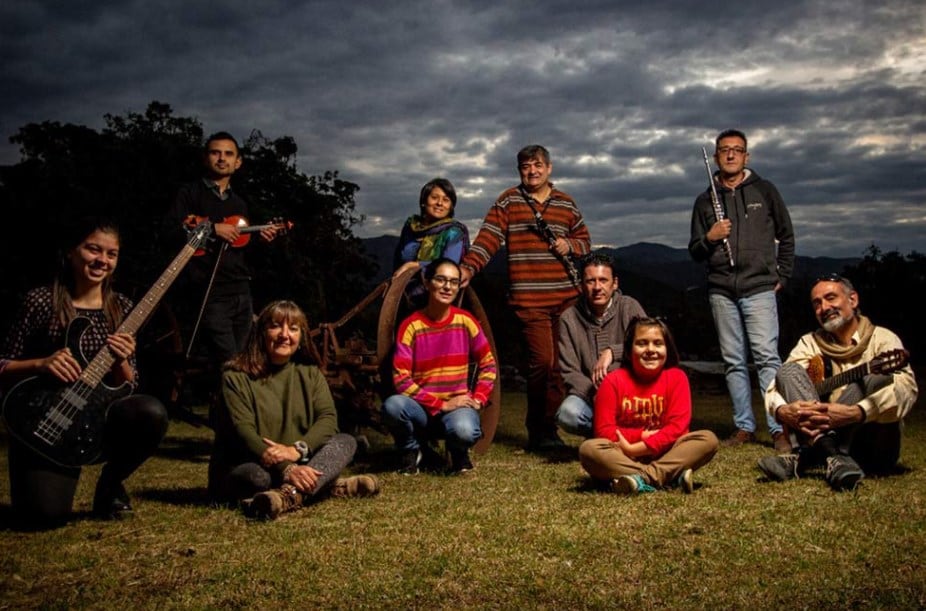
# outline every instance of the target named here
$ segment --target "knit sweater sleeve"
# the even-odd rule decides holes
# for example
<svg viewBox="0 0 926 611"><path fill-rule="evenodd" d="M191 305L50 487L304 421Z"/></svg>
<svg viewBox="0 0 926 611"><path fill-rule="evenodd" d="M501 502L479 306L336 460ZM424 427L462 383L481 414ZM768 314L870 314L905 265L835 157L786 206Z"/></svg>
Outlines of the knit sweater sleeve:
<svg viewBox="0 0 926 611"><path fill-rule="evenodd" d="M417 314L412 314L400 325L397 335L393 360L393 381L397 392L413 399L431 413L438 412L443 405L443 399L430 392L416 381L414 373L415 359L415 341L416 333L420 327Z"/></svg>
<svg viewBox="0 0 926 611"><path fill-rule="evenodd" d="M461 265L470 269L474 274L480 272L505 243L508 230L507 192L500 195L498 199L488 211L481 227L470 249L461 261Z"/></svg>
<svg viewBox="0 0 926 611"><path fill-rule="evenodd" d="M470 354L476 362L476 381L472 396L483 405L487 404L497 379L497 371L496 362L487 338L476 320L467 313L471 339L470 344Z"/></svg>
<svg viewBox="0 0 926 611"><path fill-rule="evenodd" d="M558 352L560 369L568 393L579 397L587 401L595 394L594 384L582 365L581 344L587 343L586 335L582 326L578 320L578 316L574 306L566 310L560 320L558 336Z"/></svg>
<svg viewBox="0 0 926 611"><path fill-rule="evenodd" d="M258 459L263 453L267 446L263 441L263 436L258 430L258 420L256 411L259 400L255 390L256 382L243 373L234 371L227 371L223 374L222 385L222 398L227 417L234 433L240 443L244 446L254 459Z"/></svg>

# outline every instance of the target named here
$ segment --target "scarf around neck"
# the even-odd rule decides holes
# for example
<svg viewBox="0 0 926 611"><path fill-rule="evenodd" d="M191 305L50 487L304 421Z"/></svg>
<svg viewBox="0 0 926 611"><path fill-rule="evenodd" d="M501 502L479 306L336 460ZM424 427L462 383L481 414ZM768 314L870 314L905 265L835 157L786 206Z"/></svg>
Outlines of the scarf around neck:
<svg viewBox="0 0 926 611"><path fill-rule="evenodd" d="M441 256L454 234L451 228L457 228L464 236L468 237L466 226L450 217L439 220L429 224L425 224L424 219L419 215L414 215L407 220L412 239L419 242L416 260L421 261L433 261Z"/></svg>
<svg viewBox="0 0 926 611"><path fill-rule="evenodd" d="M822 329L817 329L813 335L816 342L824 355L836 360L849 360L857 357L863 353L867 348L872 336L874 330L874 326L867 317L859 315L859 325L857 331L859 338L858 343L845 346L840 344L833 340L833 336L829 333Z"/></svg>

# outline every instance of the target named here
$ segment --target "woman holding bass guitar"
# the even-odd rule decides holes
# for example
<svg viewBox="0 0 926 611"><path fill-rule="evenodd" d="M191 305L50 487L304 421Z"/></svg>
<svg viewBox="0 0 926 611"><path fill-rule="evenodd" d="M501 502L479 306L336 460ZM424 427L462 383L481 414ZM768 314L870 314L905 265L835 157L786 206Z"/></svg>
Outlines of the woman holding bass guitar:
<svg viewBox="0 0 926 611"><path fill-rule="evenodd" d="M112 366L103 379L108 386L137 385L137 370L135 364L135 338L131 334L114 332L122 320L132 310L132 301L112 289L113 273L118 263L120 247L118 229L109 221L88 218L75 223L63 250L57 275L51 285L37 288L27 293L0 353L0 385L5 393L4 414L13 409L36 409L30 404L6 405L12 397L10 389L17 383L34 375L52 384L71 384L77 381L85 364L100 350L110 350L114 358ZM113 402L106 412L102 428L104 465L94 494L93 515L106 519L120 518L133 510L122 482L154 453L167 428L167 411L158 399L144 395L129 395ZM40 454L11 434L9 452L11 497L14 511L34 526L52 526L62 523L70 514L81 468L73 466L62 466Z"/></svg>

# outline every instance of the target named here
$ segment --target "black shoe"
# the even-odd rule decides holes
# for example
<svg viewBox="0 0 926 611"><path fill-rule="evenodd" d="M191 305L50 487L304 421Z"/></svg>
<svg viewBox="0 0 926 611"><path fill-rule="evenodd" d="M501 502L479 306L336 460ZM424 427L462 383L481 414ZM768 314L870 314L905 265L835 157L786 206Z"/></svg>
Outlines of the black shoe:
<svg viewBox="0 0 926 611"><path fill-rule="evenodd" d="M791 479L798 478L800 474L799 455L795 453L789 453L785 454L764 456L758 460L757 465L769 481L785 481Z"/></svg>
<svg viewBox="0 0 926 611"><path fill-rule="evenodd" d="M429 443L423 443L420 448L421 450L421 458L419 462L420 469L429 472L439 473L445 471L447 464L444 456L439 452Z"/></svg>
<svg viewBox="0 0 926 611"><path fill-rule="evenodd" d="M470 458L468 449L450 449L449 452L451 460L451 473L456 474L462 474L472 471L474 468Z"/></svg>
<svg viewBox="0 0 926 611"><path fill-rule="evenodd" d="M826 479L827 483L836 491L851 491L855 489L859 482L864 476L864 472L854 459L847 455L835 455L827 458Z"/></svg>
<svg viewBox="0 0 926 611"><path fill-rule="evenodd" d="M93 515L99 519L112 520L128 517L132 514L133 510L129 498L125 489L121 482L114 485L106 483L101 479L97 484L93 504Z"/></svg>
<svg viewBox="0 0 926 611"><path fill-rule="evenodd" d="M543 453L556 451L565 449L567 446L559 436L555 432L551 434L538 437L531 437L525 449L529 452Z"/></svg>
<svg viewBox="0 0 926 611"><path fill-rule="evenodd" d="M400 460L400 466L397 472L404 475L414 475L419 473L419 465L422 459L422 452L418 449L404 451Z"/></svg>

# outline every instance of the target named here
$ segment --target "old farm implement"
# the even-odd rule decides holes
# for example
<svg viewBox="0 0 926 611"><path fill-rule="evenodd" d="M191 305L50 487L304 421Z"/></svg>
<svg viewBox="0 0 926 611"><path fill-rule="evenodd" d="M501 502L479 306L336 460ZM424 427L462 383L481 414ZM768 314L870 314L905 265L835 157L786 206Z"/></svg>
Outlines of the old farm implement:
<svg viewBox="0 0 926 611"><path fill-rule="evenodd" d="M384 281L336 321L320 323L312 329L310 334L321 356L321 365L336 401L342 430L357 434L364 426L381 430L379 408L382 400L392 392L391 359L397 325L410 311L406 303L405 289L417 270L408 270L396 278ZM140 343L139 357L146 359L141 365L151 368L152 378L159 379L158 388L145 389L163 398L174 414L182 418L194 417L189 407L191 388L197 380L206 380L204 363L183 359L183 343L178 322L166 307L145 343ZM359 314L371 307L379 307L375 348L356 337L342 337L346 325ZM501 396L500 383L496 383L491 400L481 411L481 422L484 435L474 449L481 454L491 445L498 424ZM475 316L484 330L497 361L498 355L495 340L485 311L474 290L469 287L460 293L459 304Z"/></svg>

